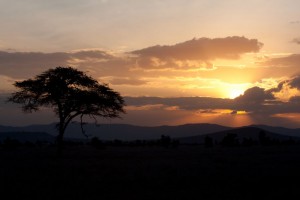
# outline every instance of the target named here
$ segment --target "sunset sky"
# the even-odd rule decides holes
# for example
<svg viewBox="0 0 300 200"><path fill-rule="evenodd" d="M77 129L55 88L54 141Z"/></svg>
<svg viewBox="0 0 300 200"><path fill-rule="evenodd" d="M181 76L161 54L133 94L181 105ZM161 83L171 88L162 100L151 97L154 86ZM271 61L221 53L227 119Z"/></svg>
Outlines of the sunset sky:
<svg viewBox="0 0 300 200"><path fill-rule="evenodd" d="M101 82L105 83L125 97L127 114L120 120L102 121L112 123L125 123L150 126L195 123L213 123L230 126L238 126L254 124L263 124L296 128L300 126L300 1L292 0L154 0L52 0L0 0L0 125L24 125L57 121L53 114L47 108L32 114L23 114L18 105L5 103L8 94L16 90L13 86L14 81L30 78L50 68L61 66L72 66L84 71Z"/></svg>

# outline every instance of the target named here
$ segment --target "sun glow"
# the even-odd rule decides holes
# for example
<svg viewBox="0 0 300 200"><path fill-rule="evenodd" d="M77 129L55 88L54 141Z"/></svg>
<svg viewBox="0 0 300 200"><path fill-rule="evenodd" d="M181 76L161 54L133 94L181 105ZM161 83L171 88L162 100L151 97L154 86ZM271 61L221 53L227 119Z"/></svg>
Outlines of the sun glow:
<svg viewBox="0 0 300 200"><path fill-rule="evenodd" d="M233 99L243 94L247 89L248 87L249 89L249 84L245 83L246 84L230 84L226 85L226 89L224 91L224 95L228 98Z"/></svg>
<svg viewBox="0 0 300 200"><path fill-rule="evenodd" d="M230 99L233 99L243 94L244 92L244 90L239 88L232 88L231 90L230 88L228 95Z"/></svg>

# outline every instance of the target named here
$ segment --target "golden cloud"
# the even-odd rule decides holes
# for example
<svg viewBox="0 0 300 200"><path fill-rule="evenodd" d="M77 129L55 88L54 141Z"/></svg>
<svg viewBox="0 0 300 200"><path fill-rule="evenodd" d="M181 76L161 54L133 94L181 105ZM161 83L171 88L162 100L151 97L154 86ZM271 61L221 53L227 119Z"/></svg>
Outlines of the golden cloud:
<svg viewBox="0 0 300 200"><path fill-rule="evenodd" d="M230 37L209 39L211 38L204 38L194 39L184 42L173 45L167 46L161 46L159 45L146 48L140 50L132 51L133 54L143 57L157 58L161 60L168 60L172 59L177 60L196 60L203 61L207 62L218 58L221 59L238 59L241 54L252 52L258 52L261 48L264 45L256 39L248 39L244 37L234 36Z"/></svg>

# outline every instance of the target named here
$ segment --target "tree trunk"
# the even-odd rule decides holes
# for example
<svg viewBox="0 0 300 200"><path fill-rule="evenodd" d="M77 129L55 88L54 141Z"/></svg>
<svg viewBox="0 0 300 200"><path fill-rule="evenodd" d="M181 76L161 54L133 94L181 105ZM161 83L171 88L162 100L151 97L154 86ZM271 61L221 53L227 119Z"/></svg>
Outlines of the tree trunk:
<svg viewBox="0 0 300 200"><path fill-rule="evenodd" d="M58 157L62 157L63 149L63 140L64 130L63 123L60 123L59 126L59 133L57 137L57 155Z"/></svg>

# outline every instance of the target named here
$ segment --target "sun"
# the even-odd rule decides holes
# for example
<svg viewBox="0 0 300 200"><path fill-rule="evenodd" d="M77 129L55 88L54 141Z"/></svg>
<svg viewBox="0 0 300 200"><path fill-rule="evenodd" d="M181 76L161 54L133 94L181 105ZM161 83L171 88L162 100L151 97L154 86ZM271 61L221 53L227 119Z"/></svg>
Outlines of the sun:
<svg viewBox="0 0 300 200"><path fill-rule="evenodd" d="M229 83L231 84L226 83L228 84L223 84L223 94L225 98L228 98L233 99L241 95L243 95L246 90L250 87L251 87L251 84L247 83Z"/></svg>
<svg viewBox="0 0 300 200"><path fill-rule="evenodd" d="M244 90L243 89L233 88L231 90L230 88L228 95L230 99L233 99L243 94L244 92Z"/></svg>

